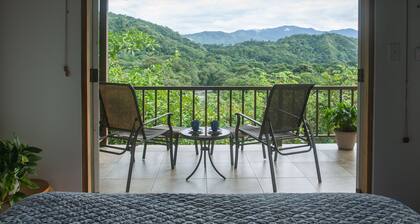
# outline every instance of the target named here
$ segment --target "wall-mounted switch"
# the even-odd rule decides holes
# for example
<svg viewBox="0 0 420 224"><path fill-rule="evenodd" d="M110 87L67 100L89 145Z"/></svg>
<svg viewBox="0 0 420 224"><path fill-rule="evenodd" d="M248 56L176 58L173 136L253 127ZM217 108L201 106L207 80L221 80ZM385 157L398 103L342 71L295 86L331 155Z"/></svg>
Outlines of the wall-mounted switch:
<svg viewBox="0 0 420 224"><path fill-rule="evenodd" d="M390 43L388 46L388 57L390 61L400 61L401 59L401 47L400 43Z"/></svg>
<svg viewBox="0 0 420 224"><path fill-rule="evenodd" d="M415 51L415 57L416 61L420 61L420 47L417 47Z"/></svg>

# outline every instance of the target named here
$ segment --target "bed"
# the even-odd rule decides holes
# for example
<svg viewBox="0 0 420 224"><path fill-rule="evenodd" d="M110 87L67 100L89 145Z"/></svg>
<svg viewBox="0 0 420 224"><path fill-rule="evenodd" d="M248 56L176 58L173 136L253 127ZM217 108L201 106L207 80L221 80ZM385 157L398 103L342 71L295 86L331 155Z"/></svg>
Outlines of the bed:
<svg viewBox="0 0 420 224"><path fill-rule="evenodd" d="M290 194L249 194L227 195L205 194L110 194L88 193L73 193L55 192L36 195L27 198L4 213L0 215L0 223L136 223L382 223L420 223L420 215L400 202L385 197L365 194L338 193Z"/></svg>

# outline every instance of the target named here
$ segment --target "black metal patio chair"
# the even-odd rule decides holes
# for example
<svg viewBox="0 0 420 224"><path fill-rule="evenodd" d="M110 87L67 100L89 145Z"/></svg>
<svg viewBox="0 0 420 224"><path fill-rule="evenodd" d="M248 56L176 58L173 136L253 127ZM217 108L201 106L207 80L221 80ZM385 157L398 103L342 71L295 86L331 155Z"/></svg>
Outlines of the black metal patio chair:
<svg viewBox="0 0 420 224"><path fill-rule="evenodd" d="M164 143L170 151L170 160L172 169L174 168L173 141L173 130L171 124L171 113L167 113L146 121L143 120L140 114L137 99L134 88L130 85L126 84L101 83L99 88L100 92L100 99L104 113L102 125L108 129L108 134L100 138L100 142L110 138L113 139L117 139L126 142L125 147L121 147L113 145L105 145L105 147L118 150L119 151L114 151L103 149L99 150L103 152L120 155L126 152L130 152L130 161L126 188L126 192L129 192L130 188L133 166L135 159L135 150L138 143L143 143L144 147L143 160L145 157L146 147L148 143ZM167 124L167 128L147 127L156 121L161 121L166 118Z"/></svg>
<svg viewBox="0 0 420 224"><path fill-rule="evenodd" d="M309 152L313 150L318 180L321 184L321 175L318 160L316 146L312 134L308 125L304 118L304 114L309 96L310 92L314 85L310 84L299 84L295 85L274 85L270 93L262 122L257 121L241 113L236 113L237 119L237 123L235 131L235 167L237 167L238 159L238 154L240 143L239 134L246 135L267 146L271 177L272 180L273 192L277 191L276 183L273 160L273 153L283 155L289 155ZM300 140L302 143L295 146L283 147L277 143L284 140ZM250 121L256 125L240 125L245 120Z"/></svg>

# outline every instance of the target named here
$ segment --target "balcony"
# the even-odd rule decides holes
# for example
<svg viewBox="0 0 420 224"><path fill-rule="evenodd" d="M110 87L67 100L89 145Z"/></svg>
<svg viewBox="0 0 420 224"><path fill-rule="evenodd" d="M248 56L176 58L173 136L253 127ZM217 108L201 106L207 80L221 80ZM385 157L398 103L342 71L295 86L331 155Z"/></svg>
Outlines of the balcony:
<svg viewBox="0 0 420 224"><path fill-rule="evenodd" d="M228 178L223 182L211 168L206 171L201 167L188 183L184 180L193 169L198 159L191 141L182 140L179 147L177 167L171 171L169 160L169 153L164 146L152 145L148 148L146 160L141 160L142 146L137 147L131 190L132 193L170 192L185 193L251 193L272 192L268 160L263 159L261 145L247 145L239 154L239 163L236 171L230 166L229 147L225 141L216 142L213 158L218 169ZM276 172L278 192L354 192L356 179L356 150L350 151L339 151L334 143L333 133L330 133L323 119L323 110L339 102L348 102L355 105L357 98L357 87L351 86L317 86L312 91L305 114L318 144L318 154L323 180L322 184L317 184L315 167L312 154L308 153L288 156L280 156L276 164ZM172 124L179 127L187 127L193 119L201 120L202 125L207 125L213 120L219 120L221 126L228 127L236 124L234 113L239 112L247 114L258 120L262 117L270 87L135 87L140 111L146 120L159 114L170 112L174 114ZM100 153L100 192L124 192L129 160L129 153L119 156ZM283 142L285 146L294 142Z"/></svg>

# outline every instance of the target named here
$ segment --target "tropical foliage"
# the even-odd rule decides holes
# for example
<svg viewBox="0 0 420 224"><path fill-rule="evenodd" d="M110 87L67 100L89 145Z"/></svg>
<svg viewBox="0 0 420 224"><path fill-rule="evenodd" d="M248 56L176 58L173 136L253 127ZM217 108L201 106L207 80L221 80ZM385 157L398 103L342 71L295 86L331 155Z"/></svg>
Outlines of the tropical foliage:
<svg viewBox="0 0 420 224"><path fill-rule="evenodd" d="M19 190L23 187L27 187L31 189L34 189L38 187L28 178L28 175L34 173L37 163L41 158L37 154L41 152L41 149L20 143L19 139L16 137L10 140L0 140L0 209L5 204L12 205L23 198L25 195Z"/></svg>
<svg viewBox="0 0 420 224"><path fill-rule="evenodd" d="M135 72L141 78L148 79L146 71L163 72L159 78L162 83L157 84L172 86L189 85L269 85L280 82L295 83L315 83L319 85L354 85L356 81L357 49L357 39L329 33L320 35L296 35L279 40L275 42L250 41L230 46L210 45L200 45L189 40L168 28L130 17L109 13L109 49L112 62L110 66L110 77L114 76L114 71L127 74ZM118 62L119 68L113 68ZM125 78L130 79L128 74Z"/></svg>
<svg viewBox="0 0 420 224"><path fill-rule="evenodd" d="M109 82L129 83L135 86L270 86L277 83L314 83L318 85L343 85L350 86L356 84L357 46L357 39L329 33L320 35L295 35L273 42L264 42L250 41L228 46L214 45L203 45L195 43L168 28L145 21L122 15L117 15L109 13ZM172 91L168 97L167 91L138 91L139 104L145 112L145 119L151 118L156 114L167 112L166 102L170 101L169 110L174 113L173 124L187 126L192 120L192 106L195 106L195 119L204 120L203 92L198 92L193 96L192 92ZM220 103L219 118L221 126L227 126L236 121L230 120L230 115L243 110L248 114L254 114L258 118L262 117L266 95L266 91L256 92L256 100L257 108L254 112L254 92L245 92L243 97L245 101L244 106L240 104L242 97L241 92L232 92L232 114L229 110L230 102L229 92L220 92L219 99ZM208 121L217 119L216 103L217 93L209 91L208 96ZM320 107L334 106L335 102L327 102L331 98L339 99L338 93L320 93L317 100ZM307 113L310 122L314 124L315 116L315 99L311 97ZM341 100L349 101L356 98L349 93L340 94ZM328 132L327 124L320 124L319 129L323 132ZM143 108L142 102L143 94L145 99ZM179 100L182 93L182 106Z"/></svg>
<svg viewBox="0 0 420 224"><path fill-rule="evenodd" d="M330 129L334 129L339 131L348 132L353 132L357 130L357 124L356 126L357 116L357 108L354 106L347 103L340 103L335 106L336 107L326 109L326 113L325 117L327 122Z"/></svg>

